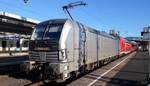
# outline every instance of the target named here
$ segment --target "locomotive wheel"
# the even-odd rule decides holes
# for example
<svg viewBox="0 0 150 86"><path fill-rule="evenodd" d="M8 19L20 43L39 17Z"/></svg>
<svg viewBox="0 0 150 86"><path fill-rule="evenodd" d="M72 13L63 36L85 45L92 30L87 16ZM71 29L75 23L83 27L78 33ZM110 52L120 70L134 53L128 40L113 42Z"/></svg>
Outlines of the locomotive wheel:
<svg viewBox="0 0 150 86"><path fill-rule="evenodd" d="M83 74L84 74L86 69L85 66L82 66L80 69L80 73Z"/></svg>
<svg viewBox="0 0 150 86"><path fill-rule="evenodd" d="M43 83L46 83L46 79L47 80L45 75L42 73L40 73L38 79L41 81L43 81Z"/></svg>
<svg viewBox="0 0 150 86"><path fill-rule="evenodd" d="M73 71L72 73L71 71L71 79L73 79L77 77L77 71Z"/></svg>
<svg viewBox="0 0 150 86"><path fill-rule="evenodd" d="M38 77L39 80L43 80L44 78L44 77L42 73L40 73Z"/></svg>

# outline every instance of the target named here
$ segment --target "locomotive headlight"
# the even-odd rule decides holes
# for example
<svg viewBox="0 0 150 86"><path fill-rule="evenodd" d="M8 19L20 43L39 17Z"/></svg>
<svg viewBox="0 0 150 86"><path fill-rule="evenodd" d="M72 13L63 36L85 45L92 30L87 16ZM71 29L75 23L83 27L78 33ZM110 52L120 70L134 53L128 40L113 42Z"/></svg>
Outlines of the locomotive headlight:
<svg viewBox="0 0 150 86"><path fill-rule="evenodd" d="M66 59L66 55L65 52L66 54L65 50L61 50L60 53L59 61L60 60L65 60Z"/></svg>

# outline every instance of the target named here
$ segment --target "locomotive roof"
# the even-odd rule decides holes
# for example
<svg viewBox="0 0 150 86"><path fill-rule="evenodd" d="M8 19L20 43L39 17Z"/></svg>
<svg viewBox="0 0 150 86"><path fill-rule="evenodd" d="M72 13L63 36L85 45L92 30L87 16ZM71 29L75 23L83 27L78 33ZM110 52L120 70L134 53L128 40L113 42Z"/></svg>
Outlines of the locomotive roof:
<svg viewBox="0 0 150 86"><path fill-rule="evenodd" d="M114 39L116 37L111 36L111 35L104 31L100 31L86 26L84 27L87 27L88 30L93 33L103 36Z"/></svg>
<svg viewBox="0 0 150 86"><path fill-rule="evenodd" d="M66 19L50 19L52 20L47 20L40 23L38 24L44 24L57 23L64 23L68 20Z"/></svg>
<svg viewBox="0 0 150 86"><path fill-rule="evenodd" d="M114 37L103 31L100 31L89 27L81 23L79 23L85 26L89 31L94 33L97 34L110 38L114 39L116 37ZM70 19L50 19L52 20L47 20L43 22L39 23L40 24L44 24L57 23L64 23L68 20Z"/></svg>
<svg viewBox="0 0 150 86"><path fill-rule="evenodd" d="M79 24L81 24L89 30L90 32L103 36L110 38L115 39L115 37L111 35L104 31L100 31L87 26L81 23ZM79 23L79 22L78 21L78 23Z"/></svg>

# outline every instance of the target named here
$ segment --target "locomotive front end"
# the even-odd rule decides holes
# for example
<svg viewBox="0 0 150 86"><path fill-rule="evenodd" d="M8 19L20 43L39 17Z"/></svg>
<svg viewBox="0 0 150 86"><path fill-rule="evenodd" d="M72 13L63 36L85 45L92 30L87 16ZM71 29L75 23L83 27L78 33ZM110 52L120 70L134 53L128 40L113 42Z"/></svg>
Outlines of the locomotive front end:
<svg viewBox="0 0 150 86"><path fill-rule="evenodd" d="M43 22L39 24L35 27L35 29L32 34L29 44L29 55L30 63L29 70L32 71L37 72L38 70L39 76L42 79L48 79L53 80L58 79L65 80L65 76L67 79L68 75L67 72L64 71L68 69L67 63L68 64L66 60L67 55L66 54L66 49L63 43L67 37L67 33L69 33L70 32L66 32L64 36L64 30L63 32L64 25L66 21L65 19L59 20L51 20ZM68 30L70 29L65 28Z"/></svg>

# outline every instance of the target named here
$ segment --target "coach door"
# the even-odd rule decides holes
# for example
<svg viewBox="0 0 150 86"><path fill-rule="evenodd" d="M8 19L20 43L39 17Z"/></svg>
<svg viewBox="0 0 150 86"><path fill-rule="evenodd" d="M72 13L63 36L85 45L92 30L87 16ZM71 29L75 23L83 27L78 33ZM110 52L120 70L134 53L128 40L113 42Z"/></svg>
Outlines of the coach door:
<svg viewBox="0 0 150 86"><path fill-rule="evenodd" d="M86 36L85 27L81 24L77 23L79 24L79 29L80 27L79 32L79 67L81 71L83 71L85 64L86 59L85 56L85 48Z"/></svg>

